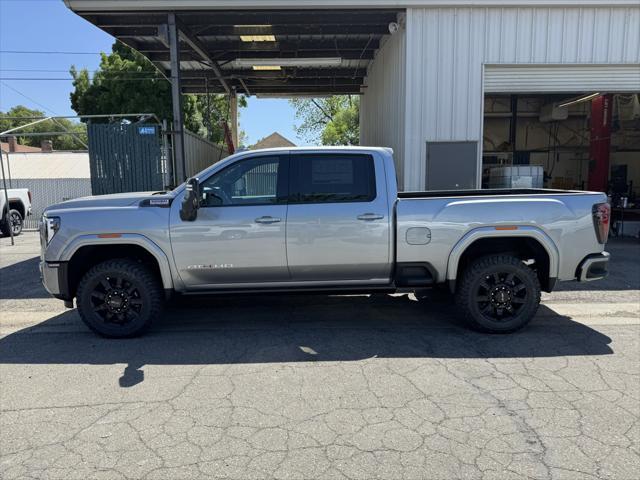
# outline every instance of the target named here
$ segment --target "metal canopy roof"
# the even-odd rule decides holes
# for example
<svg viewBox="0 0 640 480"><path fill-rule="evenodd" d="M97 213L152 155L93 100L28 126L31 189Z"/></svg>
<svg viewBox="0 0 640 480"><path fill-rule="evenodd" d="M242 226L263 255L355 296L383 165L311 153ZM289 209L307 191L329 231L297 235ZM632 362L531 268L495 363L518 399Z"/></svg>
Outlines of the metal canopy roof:
<svg viewBox="0 0 640 480"><path fill-rule="evenodd" d="M82 17L146 56L169 76L170 72L170 55L167 29L168 13L175 13L180 42L180 61L182 93L222 93L228 88L249 95L304 95L357 94L362 92L367 67L384 36L389 34L389 23L398 21L399 9L341 9L281 10L222 10L176 11L75 11Z"/></svg>

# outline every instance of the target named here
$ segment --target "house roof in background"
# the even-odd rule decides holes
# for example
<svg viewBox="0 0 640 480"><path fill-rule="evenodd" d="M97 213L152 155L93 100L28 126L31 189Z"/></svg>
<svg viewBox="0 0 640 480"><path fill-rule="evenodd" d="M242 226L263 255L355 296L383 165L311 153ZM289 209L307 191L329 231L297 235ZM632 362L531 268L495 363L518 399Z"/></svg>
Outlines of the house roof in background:
<svg viewBox="0 0 640 480"><path fill-rule="evenodd" d="M295 147L296 145L292 142L277 132L275 132L260 140L254 145L250 149L264 149L268 148L289 147Z"/></svg>
<svg viewBox="0 0 640 480"><path fill-rule="evenodd" d="M14 152L16 153L9 153L9 166L7 166L6 155L2 155L2 160L5 166L5 172L10 170L11 178L16 179L49 179L72 178L90 178L90 169L89 156L87 152L60 152L38 153Z"/></svg>
<svg viewBox="0 0 640 480"><path fill-rule="evenodd" d="M16 153L38 153L43 151L40 147L36 147L24 145L16 144ZM9 142L0 142L0 147L3 152L9 152Z"/></svg>

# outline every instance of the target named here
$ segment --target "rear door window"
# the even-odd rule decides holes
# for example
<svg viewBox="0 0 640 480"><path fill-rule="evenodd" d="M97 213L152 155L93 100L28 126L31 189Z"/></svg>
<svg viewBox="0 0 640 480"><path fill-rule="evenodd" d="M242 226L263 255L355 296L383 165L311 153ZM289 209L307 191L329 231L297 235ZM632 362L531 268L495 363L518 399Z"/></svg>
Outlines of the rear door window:
<svg viewBox="0 0 640 480"><path fill-rule="evenodd" d="M376 195L374 162L370 155L354 154L302 154L291 156L291 166L290 203L328 203L351 202L369 202L375 199Z"/></svg>

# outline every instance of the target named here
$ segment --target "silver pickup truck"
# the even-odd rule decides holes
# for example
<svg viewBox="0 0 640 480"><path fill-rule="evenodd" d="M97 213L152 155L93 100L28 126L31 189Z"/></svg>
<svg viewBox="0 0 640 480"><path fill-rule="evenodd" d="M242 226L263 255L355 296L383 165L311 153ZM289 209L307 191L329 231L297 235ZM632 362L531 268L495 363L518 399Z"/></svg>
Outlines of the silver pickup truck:
<svg viewBox="0 0 640 480"><path fill-rule="evenodd" d="M72 200L47 208L41 223L41 274L46 290L72 308L74 297L82 320L94 331L108 337L126 337L141 334L160 313L163 302L174 294L222 294L234 292L404 292L445 284L455 296L461 312L472 327L486 332L505 333L521 328L531 320L539 305L541 290L551 291L557 281L590 281L605 277L610 256L603 250L608 234L610 210L603 193L550 190L496 190L398 193L392 151L385 148L357 148L296 148L242 152L222 160L170 192L118 194Z"/></svg>

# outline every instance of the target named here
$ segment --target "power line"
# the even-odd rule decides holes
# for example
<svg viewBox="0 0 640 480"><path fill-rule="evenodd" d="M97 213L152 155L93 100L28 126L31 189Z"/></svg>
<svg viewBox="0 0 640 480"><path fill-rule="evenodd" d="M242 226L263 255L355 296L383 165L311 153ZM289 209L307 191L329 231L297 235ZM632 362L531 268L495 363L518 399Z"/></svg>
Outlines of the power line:
<svg viewBox="0 0 640 480"><path fill-rule="evenodd" d="M0 77L0 80L25 81L71 81L76 80L72 77ZM124 77L121 76L117 77L103 77L102 80L109 81L137 81L156 80L160 80L164 81L165 79L159 76L139 77ZM89 80L94 80L95 77L90 77Z"/></svg>
<svg viewBox="0 0 640 480"><path fill-rule="evenodd" d="M0 83L6 87L13 91L19 95L30 101L44 109L54 114L54 115L58 115L58 113L38 102L32 98L24 94L18 90L4 82L5 81L0 80Z"/></svg>
<svg viewBox="0 0 640 480"><path fill-rule="evenodd" d="M16 72L49 73L69 73L69 69L10 69L0 68L0 72ZM86 69L88 71L93 73L101 71L98 69L94 70L90 70ZM147 72L138 72L141 73L149 73ZM132 73L137 73L135 72L129 72ZM80 70L85 70L84 68Z"/></svg>
<svg viewBox="0 0 640 480"><path fill-rule="evenodd" d="M84 52L62 51L39 51L17 50L0 50L0 54L44 54L51 55L49 54L68 55L98 55L106 52Z"/></svg>

